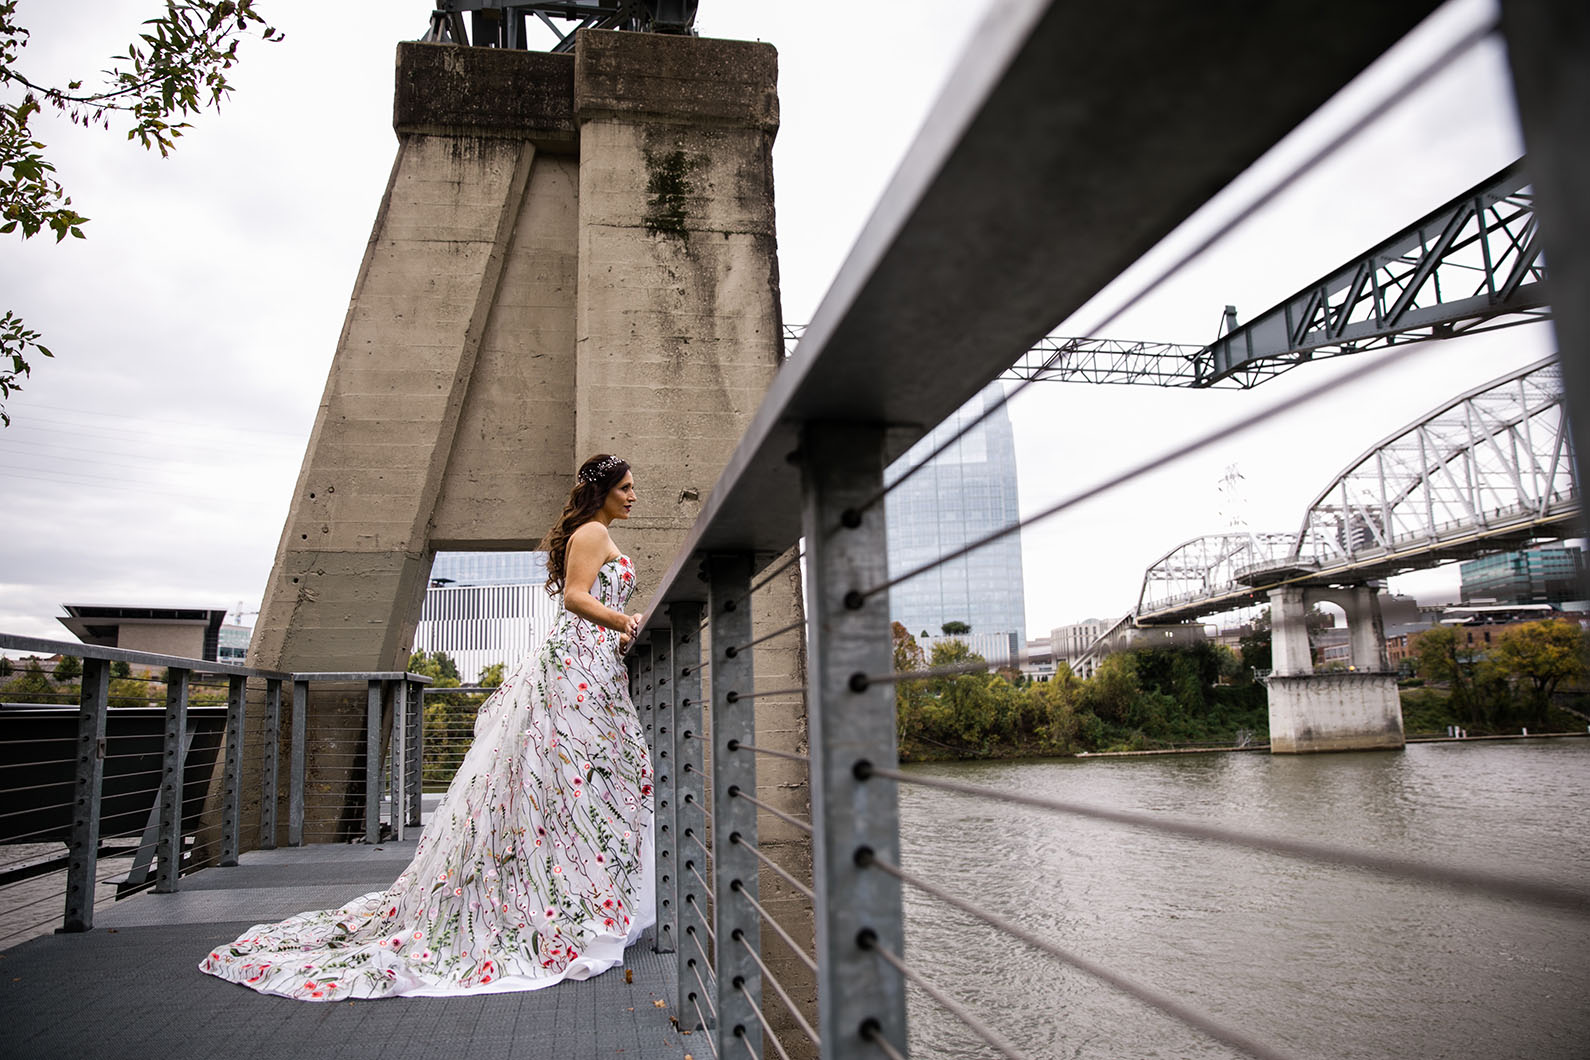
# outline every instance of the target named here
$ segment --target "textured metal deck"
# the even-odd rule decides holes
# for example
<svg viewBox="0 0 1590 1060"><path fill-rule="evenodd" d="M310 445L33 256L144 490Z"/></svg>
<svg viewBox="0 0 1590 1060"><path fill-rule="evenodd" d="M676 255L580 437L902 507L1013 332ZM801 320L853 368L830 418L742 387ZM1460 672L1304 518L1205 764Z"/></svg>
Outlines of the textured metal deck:
<svg viewBox="0 0 1590 1060"><path fill-rule="evenodd" d="M623 969L533 992L466 997L308 1003L259 994L198 972L197 963L207 950L250 927L309 909L336 907L356 895L388 886L412 857L414 842L370 846L338 844L246 853L237 868L211 868L183 880L181 893L167 895L146 894L97 909L93 932L37 938L0 954L1 1057L93 1057L97 1060L220 1058L231 1060L315 1055L343 1060L486 1056L567 1060L615 1056L682 1060L688 1052L710 1053L703 1035L680 1036L657 1001L673 997L672 957L660 957L645 938L626 952L634 982L626 984Z"/></svg>

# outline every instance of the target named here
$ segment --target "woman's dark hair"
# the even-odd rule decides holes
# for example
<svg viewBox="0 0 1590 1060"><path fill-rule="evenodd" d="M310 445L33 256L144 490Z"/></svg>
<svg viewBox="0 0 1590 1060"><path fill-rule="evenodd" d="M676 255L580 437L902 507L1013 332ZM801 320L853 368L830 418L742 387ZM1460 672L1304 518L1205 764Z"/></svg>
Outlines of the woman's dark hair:
<svg viewBox="0 0 1590 1060"><path fill-rule="evenodd" d="M613 455L602 453L588 458L579 469L575 486L571 491L562 514L542 542L542 549L548 552L546 590L550 596L563 592L566 575L567 544L571 535L578 527L591 520L602 507L609 492L631 469L627 462Z"/></svg>

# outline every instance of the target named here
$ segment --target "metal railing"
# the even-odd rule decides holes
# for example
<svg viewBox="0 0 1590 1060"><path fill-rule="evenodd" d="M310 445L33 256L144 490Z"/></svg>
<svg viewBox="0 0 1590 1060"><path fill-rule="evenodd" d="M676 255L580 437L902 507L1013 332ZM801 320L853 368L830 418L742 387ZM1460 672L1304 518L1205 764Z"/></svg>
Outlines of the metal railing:
<svg viewBox="0 0 1590 1060"><path fill-rule="evenodd" d="M235 866L244 847L276 847L283 743L286 747L287 842L302 845L306 814L339 817L348 809L347 798L305 797L311 687L362 682L368 688L363 723L327 734L349 748L326 753L364 782L355 795L365 841L381 840L383 806L395 836L420 823L420 691L430 678L405 672L296 673L0 633L0 650L76 659L78 674L26 683L27 704L0 703L0 799L0 943L34 934L58 922L66 932L90 930L96 903L149 890L177 892L181 876L212 866ZM242 812L245 786L260 793L250 820ZM244 748L258 745L257 768L246 771ZM202 848L198 839L213 824L216 843ZM290 719L283 731L284 695Z"/></svg>
<svg viewBox="0 0 1590 1060"><path fill-rule="evenodd" d="M894 685L924 676L892 670L889 589L1387 369L1424 353L1406 346L1193 438L910 570L887 569L883 502L911 476L885 481L887 461L940 422L1118 275L1120 264L1078 262L1080 215L1052 208L1079 167L1089 196L1120 195L1121 216L1151 216L1158 238L1203 202L1186 183L1167 189L1148 161L1100 175L1112 163L1066 139L1073 91L1106 119L1154 117L1136 136L1216 122L1202 143L1226 160L1190 183L1224 183L1289 128L1264 124L1177 63L1196 64L1197 47L1182 41L1144 85L1112 78L1111 70L1147 68L1128 59L1139 39L1108 12L1096 16L1117 32L1087 33L1090 13L1073 5L1013 4L1008 19L985 27L795 350L783 366L654 597L631 662L635 700L653 743L658 786L660 944L677 954L680 996L673 1006L681 1027L708 1027L714 1056L789 1052L769 1025L762 991L771 988L830 1060L907 1054L906 984L911 984L1001 1056L1022 1057L1019 1046L903 952L902 888L909 887L1250 1057L1284 1057L1286 1050L1033 930L902 866L897 792L902 784L941 789L958 795L1528 904L1553 915L1590 917L1590 892L1579 886L1385 854L951 781L897 768ZM1429 51L1396 86L1181 253L1080 334L1098 334L1498 29L1487 12ZM759 567L804 542L806 681L800 687L762 690L753 685L750 583ZM773 805L756 786L755 713L762 697L805 696L810 755L810 786L810 820ZM1263 78L1266 50L1308 19L1297 10L1271 21L1246 8L1241 55L1223 54L1308 113L1360 67ZM816 978L819 1018L814 1029L760 956L757 933L803 954ZM1371 61L1428 9L1353 4L1355 63ZM814 865L811 887L756 849L757 814L811 835ZM768 915L755 886L776 876L806 894L815 913L814 953ZM1528 61L1567 63L1580 53L1540 37ZM962 428L914 467L936 460L983 420L962 421ZM1035 277L1085 272L1088 278L1066 288ZM1068 57L1098 85L1071 84ZM1578 376L1568 379L1570 404L1583 394ZM1129 100L1138 90L1153 97L1137 112ZM1079 150L1089 162L1063 161L1066 149ZM1082 39L1105 57L1078 55ZM1062 263L1046 240L1069 247ZM1136 143L1132 159L1156 157ZM1563 155L1555 179L1573 170Z"/></svg>

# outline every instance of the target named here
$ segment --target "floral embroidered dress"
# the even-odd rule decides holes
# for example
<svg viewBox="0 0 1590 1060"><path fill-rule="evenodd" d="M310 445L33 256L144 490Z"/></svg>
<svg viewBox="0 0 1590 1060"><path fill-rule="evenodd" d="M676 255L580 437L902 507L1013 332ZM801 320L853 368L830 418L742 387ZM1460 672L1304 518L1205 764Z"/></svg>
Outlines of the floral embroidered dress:
<svg viewBox="0 0 1590 1060"><path fill-rule="evenodd" d="M315 1001L394 996L439 996L535 989L600 973L623 960L623 952L655 919L652 855L652 781L647 745L629 695L617 634L564 610L543 644L485 701L476 720L474 742L418 843L414 859L388 890L360 896L339 909L303 913L276 924L257 925L199 962L202 971L269 993ZM603 563L591 592L606 606L622 611L634 589L633 564L621 555Z"/></svg>

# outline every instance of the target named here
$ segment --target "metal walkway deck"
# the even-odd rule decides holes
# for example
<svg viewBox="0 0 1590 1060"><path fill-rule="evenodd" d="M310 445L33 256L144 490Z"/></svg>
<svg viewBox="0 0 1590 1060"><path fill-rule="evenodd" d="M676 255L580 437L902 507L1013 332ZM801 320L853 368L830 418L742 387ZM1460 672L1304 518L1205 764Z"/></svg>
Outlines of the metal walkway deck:
<svg viewBox="0 0 1590 1060"><path fill-rule="evenodd" d="M92 1057L105 1060L318 1057L346 1060L490 1056L566 1060L616 1056L684 1060L693 1039L708 1052L704 1036L680 1036L656 1002L673 996L672 958L661 958L645 938L627 952L634 982L626 984L623 970L534 992L455 998L308 1003L259 994L198 972L197 963L207 949L237 936L247 927L309 909L334 907L361 893L383 889L413 857L413 841L373 846L340 844L248 852L235 868L211 868L186 878L179 894L145 894L96 910L94 931L34 939L0 954L0 1008L5 1014L0 1056L19 1058Z"/></svg>

